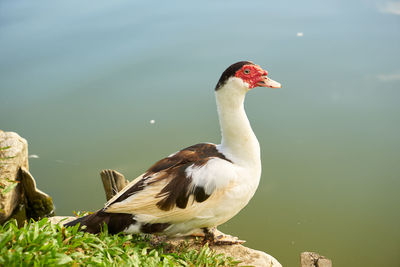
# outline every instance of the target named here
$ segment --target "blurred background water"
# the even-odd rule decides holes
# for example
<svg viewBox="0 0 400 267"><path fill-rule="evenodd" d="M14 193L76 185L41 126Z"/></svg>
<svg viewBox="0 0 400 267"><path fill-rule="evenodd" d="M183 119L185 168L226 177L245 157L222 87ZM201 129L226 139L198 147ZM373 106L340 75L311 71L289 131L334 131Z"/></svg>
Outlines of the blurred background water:
<svg viewBox="0 0 400 267"><path fill-rule="evenodd" d="M132 180L158 159L189 145L205 141L218 143L220 139L213 89L223 70L232 63L241 60L251 60L268 70L271 78L284 84L281 90L259 88L250 92L246 100L247 113L262 147L263 173L260 187L250 204L237 216L222 226L221 230L246 240L248 246L268 252L286 266L299 266L299 252L316 251L332 259L335 266L400 266L400 104L400 3L375 0L337 1L192 1L20 1L2 0L0 7L0 129L17 132L28 140L30 154L39 156L30 160L31 171L37 180L39 187L54 198L57 215L71 215L74 210L94 210L102 207L105 199L99 175L100 169L113 168Z"/></svg>

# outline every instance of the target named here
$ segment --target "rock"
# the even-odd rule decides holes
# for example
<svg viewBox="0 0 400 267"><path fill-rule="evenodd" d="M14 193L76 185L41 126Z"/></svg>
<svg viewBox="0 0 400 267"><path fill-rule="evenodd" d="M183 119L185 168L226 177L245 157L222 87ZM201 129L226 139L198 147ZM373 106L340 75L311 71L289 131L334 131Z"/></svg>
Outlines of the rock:
<svg viewBox="0 0 400 267"><path fill-rule="evenodd" d="M100 174L103 184L106 196L106 200L108 201L109 200L120 191L129 183L122 174L114 170L107 169L101 171Z"/></svg>
<svg viewBox="0 0 400 267"><path fill-rule="evenodd" d="M209 247L218 254L223 254L241 262L238 266L282 267L282 265L273 257L264 252L248 248L242 245L221 245L215 246L213 245ZM192 237L183 237L167 238L164 236L160 236L150 235L150 242L154 245L161 243L166 243L172 248L188 247L192 249L200 250L202 246L202 243ZM50 221L55 224L60 223L64 224L76 218L73 217L61 216L50 217Z"/></svg>
<svg viewBox="0 0 400 267"><path fill-rule="evenodd" d="M0 223L2 223L10 218L15 218L20 223L27 219L32 218L36 220L52 214L54 210L52 198L38 189L35 180L29 172L28 157L28 145L26 140L13 132L5 132L0 130Z"/></svg>
<svg viewBox="0 0 400 267"><path fill-rule="evenodd" d="M32 218L35 220L39 220L40 218L52 215L54 212L54 207L53 202L51 197L37 188L36 186L36 182L32 175L23 167L21 167L20 170L21 183L22 185L25 198L26 208L26 212L27 218Z"/></svg>
<svg viewBox="0 0 400 267"><path fill-rule="evenodd" d="M20 167L24 167L28 171L28 148L27 141L16 133L12 132L5 132L0 130L0 185L3 187L2 191L13 184L18 183L18 175ZM16 207L20 204L20 200L22 192L21 186L17 185L14 189L9 192L0 194L0 223L2 223L10 217Z"/></svg>
<svg viewBox="0 0 400 267"><path fill-rule="evenodd" d="M209 247L218 254L223 254L241 262L238 266L255 266L282 267L282 265L273 257L267 253L249 248L242 245L236 244L238 245L210 245ZM151 240L155 243L160 242L164 242L174 247L178 247L186 246L193 249L199 250L203 247L203 243L199 241L192 237L181 237L169 238L156 236L152 236Z"/></svg>
<svg viewBox="0 0 400 267"><path fill-rule="evenodd" d="M245 266L259 266L278 267L282 266L276 259L267 253L249 248L242 245L225 245L223 246L214 246L210 247L217 253L221 253L228 256L241 261L240 266L244 265Z"/></svg>
<svg viewBox="0 0 400 267"><path fill-rule="evenodd" d="M301 267L332 267L332 261L323 256L320 255L314 252L302 252L300 256L300 259Z"/></svg>
<svg viewBox="0 0 400 267"><path fill-rule="evenodd" d="M74 220L75 218L76 220L76 217L68 216L52 216L54 217L50 217L49 220L52 224L61 224L63 225L69 222Z"/></svg>

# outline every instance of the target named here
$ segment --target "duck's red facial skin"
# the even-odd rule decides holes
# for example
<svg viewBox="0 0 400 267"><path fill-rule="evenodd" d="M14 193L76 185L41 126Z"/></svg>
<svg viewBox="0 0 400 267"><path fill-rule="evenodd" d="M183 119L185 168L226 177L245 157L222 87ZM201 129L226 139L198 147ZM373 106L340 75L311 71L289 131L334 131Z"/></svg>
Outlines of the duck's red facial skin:
<svg viewBox="0 0 400 267"><path fill-rule="evenodd" d="M235 77L241 78L242 80L248 84L249 84L249 89L251 89L255 87L260 86L260 82L263 82L268 74L268 72L262 69L260 66L256 65L242 65L244 66L235 73Z"/></svg>

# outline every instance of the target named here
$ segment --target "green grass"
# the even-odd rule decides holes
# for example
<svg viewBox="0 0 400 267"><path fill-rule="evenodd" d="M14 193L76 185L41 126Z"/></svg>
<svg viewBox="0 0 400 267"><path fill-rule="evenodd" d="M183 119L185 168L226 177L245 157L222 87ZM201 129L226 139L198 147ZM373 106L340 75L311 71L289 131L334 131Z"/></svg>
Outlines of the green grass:
<svg viewBox="0 0 400 267"><path fill-rule="evenodd" d="M15 220L11 220L0 226L0 266L97 266L235 266L239 263L221 254L216 254L206 245L199 251L182 248L176 250L164 245L151 246L148 239L144 236L138 235L127 235L123 234L113 235L108 234L106 229L98 235L86 233L79 231L77 226L65 228L61 226L52 224L46 218L36 222L32 221L19 228Z"/></svg>

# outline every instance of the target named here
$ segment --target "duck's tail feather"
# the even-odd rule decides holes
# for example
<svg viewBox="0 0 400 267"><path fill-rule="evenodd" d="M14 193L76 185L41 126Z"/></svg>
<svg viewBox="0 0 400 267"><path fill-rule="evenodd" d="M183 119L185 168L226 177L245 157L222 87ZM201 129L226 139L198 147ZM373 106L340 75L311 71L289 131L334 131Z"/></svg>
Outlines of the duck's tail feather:
<svg viewBox="0 0 400 267"><path fill-rule="evenodd" d="M79 223L80 224L79 228L83 231L91 233L98 233L103 229L104 224L107 224L109 234L115 234L123 231L132 225L136 224L137 222L132 214L118 213L109 213L102 211L104 210L100 210L95 213L78 218L64 225L65 227L74 226Z"/></svg>

